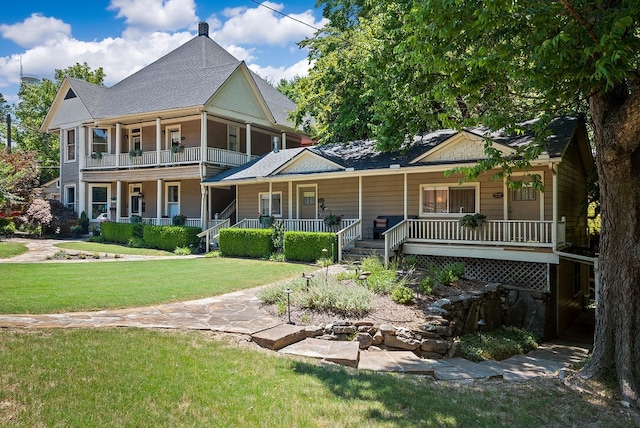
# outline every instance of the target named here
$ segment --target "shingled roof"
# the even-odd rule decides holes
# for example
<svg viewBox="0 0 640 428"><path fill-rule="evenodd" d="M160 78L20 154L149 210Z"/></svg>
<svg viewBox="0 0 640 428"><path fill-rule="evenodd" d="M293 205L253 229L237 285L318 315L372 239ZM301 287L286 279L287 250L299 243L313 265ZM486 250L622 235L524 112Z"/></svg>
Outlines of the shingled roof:
<svg viewBox="0 0 640 428"><path fill-rule="evenodd" d="M207 30L161 58L109 88L69 78L69 82L83 102L92 116L98 120L150 112L202 106L206 104L236 70L241 67L246 68L276 123L291 126L287 113L295 109L295 104L265 81L247 68L243 61L238 60L209 37Z"/></svg>
<svg viewBox="0 0 640 428"><path fill-rule="evenodd" d="M412 160L433 149L458 133L458 130L446 129L415 136L412 143L407 145L405 151L381 152L376 149L375 140L363 140L353 141L346 144L338 143L328 144L304 148L288 149L268 153L249 163L204 180L203 183L228 183L272 176L276 174L284 166L296 157L300 156L306 151L316 154L340 166L344 169L352 168L356 171L379 169L387 169L392 165L409 168L424 165L440 164L445 165L454 163L457 161L446 161L413 163ZM549 126L550 135L548 136L546 149L543 153L552 158L561 157L574 132L584 118L578 117L561 117L553 120ZM465 131L481 136L489 136L495 143L514 148L533 142L535 137L532 130L520 135L509 135L502 131L489 133L483 128L465 129ZM465 162L473 162L481 159L471 160L465 159Z"/></svg>

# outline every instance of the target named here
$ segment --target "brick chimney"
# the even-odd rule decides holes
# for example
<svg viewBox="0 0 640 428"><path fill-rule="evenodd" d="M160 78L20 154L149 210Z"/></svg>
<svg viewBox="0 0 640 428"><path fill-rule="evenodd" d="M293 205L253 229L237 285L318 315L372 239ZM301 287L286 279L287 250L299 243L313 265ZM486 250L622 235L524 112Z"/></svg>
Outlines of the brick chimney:
<svg viewBox="0 0 640 428"><path fill-rule="evenodd" d="M200 22L198 25L198 36L204 36L209 37L209 25L205 22Z"/></svg>

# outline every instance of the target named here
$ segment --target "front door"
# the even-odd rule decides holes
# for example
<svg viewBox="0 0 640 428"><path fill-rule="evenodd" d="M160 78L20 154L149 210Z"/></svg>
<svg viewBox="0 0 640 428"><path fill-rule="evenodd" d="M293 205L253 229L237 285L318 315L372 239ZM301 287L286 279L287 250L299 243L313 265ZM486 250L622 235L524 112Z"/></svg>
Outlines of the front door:
<svg viewBox="0 0 640 428"><path fill-rule="evenodd" d="M131 184L129 187L129 216L137 215L142 217L142 186L139 182L138 184Z"/></svg>
<svg viewBox="0 0 640 428"><path fill-rule="evenodd" d="M532 187L523 187L519 189L508 189L508 204L509 220L541 220L540 204L541 192Z"/></svg>
<svg viewBox="0 0 640 428"><path fill-rule="evenodd" d="M298 187L298 219L317 219L317 206L316 187L314 186L304 187L306 186Z"/></svg>

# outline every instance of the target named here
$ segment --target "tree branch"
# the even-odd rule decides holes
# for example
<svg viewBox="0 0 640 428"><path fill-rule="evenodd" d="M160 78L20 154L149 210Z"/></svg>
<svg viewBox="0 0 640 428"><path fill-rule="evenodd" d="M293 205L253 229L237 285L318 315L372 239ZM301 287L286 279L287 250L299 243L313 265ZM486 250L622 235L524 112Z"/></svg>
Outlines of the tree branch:
<svg viewBox="0 0 640 428"><path fill-rule="evenodd" d="M578 13L575 9L569 2L569 0L560 0L560 2L565 8L576 20L579 23L586 28L591 38L597 46L599 45L599 41L596 35L593 30L592 26L581 16Z"/></svg>

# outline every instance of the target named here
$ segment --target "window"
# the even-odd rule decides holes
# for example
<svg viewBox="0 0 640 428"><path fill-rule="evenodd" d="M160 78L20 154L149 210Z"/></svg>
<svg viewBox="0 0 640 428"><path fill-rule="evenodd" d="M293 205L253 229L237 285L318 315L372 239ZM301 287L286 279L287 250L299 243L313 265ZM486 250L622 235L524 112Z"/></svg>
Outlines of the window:
<svg viewBox="0 0 640 428"><path fill-rule="evenodd" d="M512 189L512 201L536 201L537 197L537 190L532 187L523 187L519 189Z"/></svg>
<svg viewBox="0 0 640 428"><path fill-rule="evenodd" d="M238 142L239 130L237 126L233 126L229 125L228 128L228 150L233 151L238 151L239 149Z"/></svg>
<svg viewBox="0 0 640 428"><path fill-rule="evenodd" d="M281 204L282 196L282 192L272 192L271 195L271 215L275 217L282 217L282 208ZM259 193L259 200L260 208L259 210L261 215L269 215L269 193Z"/></svg>
<svg viewBox="0 0 640 428"><path fill-rule="evenodd" d="M92 128L92 153L108 153L108 130L104 128Z"/></svg>
<svg viewBox="0 0 640 428"><path fill-rule="evenodd" d="M66 185L64 188L64 202L65 206L74 210L75 212L75 185Z"/></svg>
<svg viewBox="0 0 640 428"><path fill-rule="evenodd" d="M166 140L167 148L169 149L172 147L180 145L182 137L181 136L181 130L180 126L174 126L165 128L166 134Z"/></svg>
<svg viewBox="0 0 640 428"><path fill-rule="evenodd" d="M421 215L448 214L474 213L478 211L479 205L479 189L478 184L470 186L444 185L442 186L421 186Z"/></svg>
<svg viewBox="0 0 640 428"><path fill-rule="evenodd" d="M103 213L107 213L108 209L108 203L110 196L110 185L106 184L91 184L90 187L90 204L91 214L90 219L96 219Z"/></svg>
<svg viewBox="0 0 640 428"><path fill-rule="evenodd" d="M180 182L174 182L172 183L168 182L165 186L166 204L165 208L166 214L169 218L171 218L176 215L180 214Z"/></svg>
<svg viewBox="0 0 640 428"><path fill-rule="evenodd" d="M76 157L76 148L75 133L75 129L69 129L66 133L66 151L65 149L66 157L66 161L70 162L75 161Z"/></svg>
<svg viewBox="0 0 640 428"><path fill-rule="evenodd" d="M129 140L130 150L142 150L142 145L141 141L142 135L142 129L140 128L134 128L130 130L130 135Z"/></svg>

